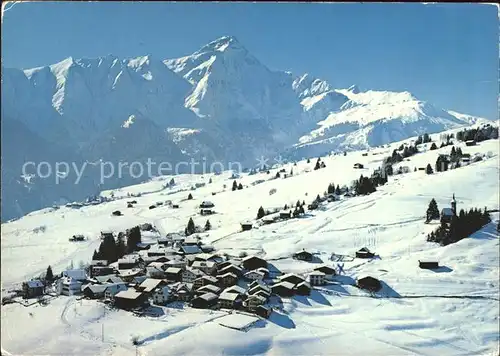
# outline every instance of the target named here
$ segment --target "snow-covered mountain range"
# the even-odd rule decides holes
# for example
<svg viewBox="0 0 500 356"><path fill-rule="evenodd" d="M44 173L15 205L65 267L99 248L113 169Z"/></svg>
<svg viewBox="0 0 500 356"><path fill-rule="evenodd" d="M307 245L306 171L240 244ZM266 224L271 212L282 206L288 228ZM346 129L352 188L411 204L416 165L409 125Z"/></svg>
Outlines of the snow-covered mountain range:
<svg viewBox="0 0 500 356"><path fill-rule="evenodd" d="M120 59L110 55L94 59L79 59L69 58L50 66L24 70L2 67L2 123L9 121L13 125L4 125L2 132L2 149L4 158L18 150L27 152L2 167L2 182L10 182L9 190L13 196L24 197L41 181L35 178L28 186L21 176L22 160L34 153L45 161L57 161L57 156L50 152L61 152L80 161L145 161L149 158L173 163L191 158L225 162L238 161L248 168L254 166L260 156L272 157L281 154L291 158L318 155L333 150L359 149L392 142L426 132L433 133L477 122L483 119L437 108L407 92L361 91L356 85L346 89L334 89L326 82L306 74L297 77L288 72L270 70L233 37L226 36L209 43L191 55L175 59L162 60L149 55L132 59ZM51 204L63 196L58 186L47 189L35 199L2 199L2 219L18 216L20 211L28 212ZM73 186L67 199L78 199L104 187L96 185L97 177L91 176L87 185ZM106 187L124 186L133 182L133 178L108 180ZM37 144L27 144L32 135L38 137ZM12 136L8 146L3 139Z"/></svg>

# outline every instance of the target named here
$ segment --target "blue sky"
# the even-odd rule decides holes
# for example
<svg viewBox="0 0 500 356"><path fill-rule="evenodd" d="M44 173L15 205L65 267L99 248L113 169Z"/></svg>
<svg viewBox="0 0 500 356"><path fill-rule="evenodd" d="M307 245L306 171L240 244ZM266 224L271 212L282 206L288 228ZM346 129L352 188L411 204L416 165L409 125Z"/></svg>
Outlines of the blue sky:
<svg viewBox="0 0 500 356"><path fill-rule="evenodd" d="M497 112L499 56L498 10L495 6L476 4L418 4L348 3L344 4L324 3L230 3L76 2L40 3L18 3L4 14L2 29L2 62L7 67L29 68L55 63L69 56L76 58L101 56L111 54L124 58L148 54L161 58L172 58L190 54L206 43L224 35L233 35L250 51L271 69L288 70L297 75L307 72L324 79L338 88L358 84L362 90L373 89L401 91L408 90L423 100L427 100L440 107L490 118L498 118Z"/></svg>

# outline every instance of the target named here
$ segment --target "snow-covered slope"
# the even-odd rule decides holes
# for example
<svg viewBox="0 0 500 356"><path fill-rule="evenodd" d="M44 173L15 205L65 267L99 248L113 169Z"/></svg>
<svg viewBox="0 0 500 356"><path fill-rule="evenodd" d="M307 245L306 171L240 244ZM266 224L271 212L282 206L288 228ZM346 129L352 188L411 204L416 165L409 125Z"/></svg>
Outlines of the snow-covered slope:
<svg viewBox="0 0 500 356"><path fill-rule="evenodd" d="M6 287L43 272L50 263L56 273L71 262L88 261L100 242L99 231L106 229L120 231L140 223L153 222L163 234L184 229L190 216L197 225L204 225L206 218L198 215L198 204L207 199L214 203L217 214L210 216L212 230L202 235L205 241L212 242L218 251L237 255L241 252L260 253L283 272L305 273L316 266L290 258L292 253L305 248L314 252L327 264L334 265L329 259L331 253L349 255L364 245L380 255L380 259L345 261L345 275L338 278L336 284L312 292L309 297L284 298L282 310L276 310L268 321L261 321L245 333L221 326L219 321L226 313L178 307L162 307L163 316L138 318L127 312L106 310L101 303L65 297L55 298L49 305L26 308L17 304L2 306L2 348L12 354L66 354L85 351L94 354L133 355L136 351L130 339L135 334L141 342L138 353L150 355L223 354L248 355L331 355L332 351L348 355L486 355L497 353L499 341L499 236L495 229L499 219L498 213L492 213L493 222L470 237L445 247L426 242L426 235L437 226L423 223L429 200L435 198L440 208L447 207L454 192L459 209L482 208L499 209L499 140L482 141L476 146L455 145L465 153L485 155L483 160L457 169L431 175L412 169L434 163L439 154L450 152L450 146L431 151L428 144L421 145L421 152L401 163L410 167L410 173L390 177L388 183L371 195L341 199L303 217L240 232L240 221L254 220L259 206L267 207L292 205L298 200L310 201L331 183L348 185L361 174L369 175L399 145L416 139L412 138L382 148L371 149L365 157L361 151L323 157L326 168L313 170L315 162L300 161L272 169L270 174L241 175L243 190L231 191L231 171L218 175L182 175L174 177L177 185L164 190L164 184L173 177L161 177L147 183L115 190L113 196L126 198L128 193L142 193L135 208L125 209L126 199L77 209L62 207L34 212L16 221L2 225L2 284ZM353 279L367 275L380 278L384 285L383 293L374 299L350 285ZM436 259L444 267L440 272L418 269L418 260ZM167 199L180 203L179 209L160 208L149 210L148 205ZM68 236L84 233L90 240L80 243L68 243ZM270 179L282 167L288 172L293 169L293 176L285 179ZM111 212L117 209L123 210L125 217L112 217ZM365 169L353 169L353 163L364 163ZM191 186L202 182L207 185L190 191ZM430 136L439 145L439 134ZM194 200L184 200L191 191ZM277 193L268 195L273 187Z"/></svg>
<svg viewBox="0 0 500 356"><path fill-rule="evenodd" d="M300 138L296 146L301 155L322 154L334 150L365 149L404 139L408 137L425 133L435 133L470 124L486 122L487 120L440 109L427 102L419 100L409 92L402 92L372 91L362 92L356 87L352 87L346 90L335 90L303 99L304 109L309 112L318 106L324 116L324 109L320 106L328 95L334 95L339 107L333 110L317 123L318 127ZM328 104L327 109L334 106Z"/></svg>
<svg viewBox="0 0 500 356"><path fill-rule="evenodd" d="M237 161L250 168L261 155L271 159L283 153L293 157L312 156L333 150L361 148L392 142L425 132L431 133L475 122L479 119L449 111L442 110L407 93L362 91L356 85L346 89L335 89L325 81L307 74L296 76L289 72L270 70L234 37L224 36L209 43L190 55L175 59L162 60L148 55L130 59L120 59L112 55L91 59L69 58L49 66L25 70L2 68L2 115L22 122L28 130L55 146L64 145L85 159L93 160L96 156L117 159L137 147L134 154L141 162L150 157L160 157L175 165L182 155L157 154L178 150L198 160L229 162ZM124 130L134 126L132 118L147 123L148 127L157 129L137 130L132 146L128 140L113 141L114 136L125 137ZM12 202L2 200L3 211L14 212ZM7 169L17 173L21 168L16 165ZM75 197L83 194L75 185ZM130 183L116 180L117 185ZM11 135L8 131L2 130L2 135ZM57 195L57 186L50 196ZM20 143L27 137L17 137ZM174 132L190 133L181 135Z"/></svg>

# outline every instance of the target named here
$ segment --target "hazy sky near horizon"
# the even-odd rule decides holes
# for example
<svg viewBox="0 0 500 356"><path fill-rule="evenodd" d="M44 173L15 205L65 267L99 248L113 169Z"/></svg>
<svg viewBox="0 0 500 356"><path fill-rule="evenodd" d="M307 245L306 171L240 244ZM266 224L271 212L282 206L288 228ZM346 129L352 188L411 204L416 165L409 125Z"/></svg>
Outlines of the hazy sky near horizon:
<svg viewBox="0 0 500 356"><path fill-rule="evenodd" d="M297 75L307 73L326 80L335 87L344 88L356 83L363 90L410 91L420 99L429 101L439 107L498 120L499 27L497 6L481 4L355 3L227 3L95 2L36 2L32 3L17 3L4 13L2 28L2 65L24 69L52 64L70 56L77 58L90 58L112 54L124 59L149 54L162 59L178 57L190 54L208 42L225 35L233 35L263 63L273 70L287 70Z"/></svg>

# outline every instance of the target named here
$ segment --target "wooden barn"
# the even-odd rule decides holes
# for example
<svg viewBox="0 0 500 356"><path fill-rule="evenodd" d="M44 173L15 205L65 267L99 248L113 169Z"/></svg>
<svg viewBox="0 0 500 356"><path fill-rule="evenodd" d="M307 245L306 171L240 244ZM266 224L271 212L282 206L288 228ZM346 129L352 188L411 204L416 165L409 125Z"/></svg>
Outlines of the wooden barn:
<svg viewBox="0 0 500 356"><path fill-rule="evenodd" d="M356 252L356 257L359 258L372 258L376 255L368 249L369 248L364 247L357 251Z"/></svg>
<svg viewBox="0 0 500 356"><path fill-rule="evenodd" d="M243 259L242 262L243 267L248 270L252 270L257 269L262 267L267 268L267 262L263 259L256 256L250 256Z"/></svg>
<svg viewBox="0 0 500 356"><path fill-rule="evenodd" d="M369 276L362 278L358 279L357 284L358 287L372 292L376 292L380 290L382 287L381 283L378 279Z"/></svg>
<svg viewBox="0 0 500 356"><path fill-rule="evenodd" d="M438 269L439 267L439 263L434 261L420 261L419 259L419 267L422 269Z"/></svg>
<svg viewBox="0 0 500 356"><path fill-rule="evenodd" d="M299 252L298 252L293 255L293 258L297 260L308 261L308 262L312 261L313 257L312 253L305 251L307 250L303 250Z"/></svg>

